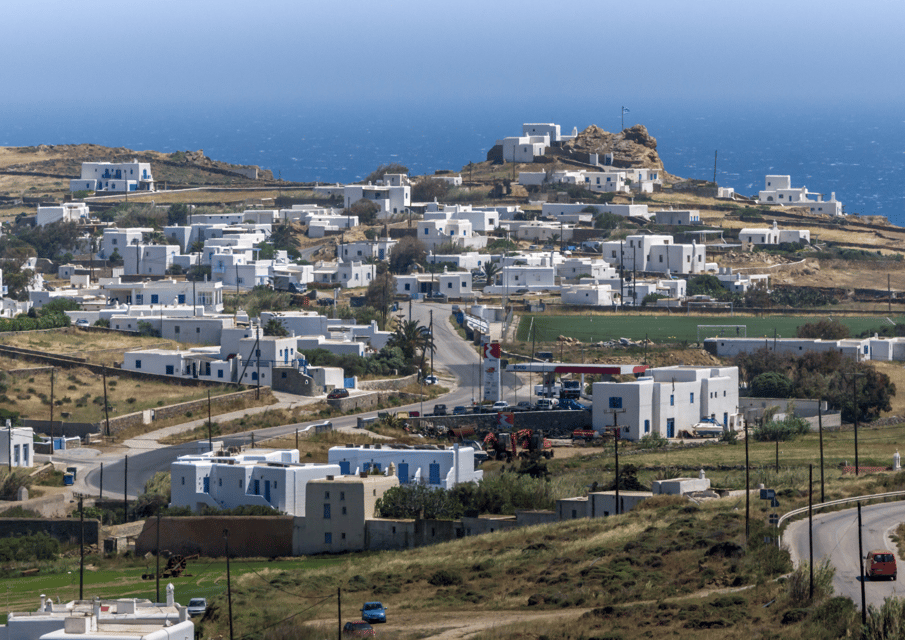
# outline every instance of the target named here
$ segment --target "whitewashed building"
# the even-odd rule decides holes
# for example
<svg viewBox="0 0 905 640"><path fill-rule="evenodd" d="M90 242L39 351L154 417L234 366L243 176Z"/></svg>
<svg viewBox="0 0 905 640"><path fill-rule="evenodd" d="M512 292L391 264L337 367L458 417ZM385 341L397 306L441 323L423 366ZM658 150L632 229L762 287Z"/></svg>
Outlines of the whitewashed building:
<svg viewBox="0 0 905 640"><path fill-rule="evenodd" d="M805 206L809 208L810 212L838 216L843 215L843 206L835 197L834 191L829 200L823 201L823 194L816 193L808 191L807 187L792 188L790 175L767 175L765 179L765 189L758 193L758 202L768 204L776 204L794 206Z"/></svg>
<svg viewBox="0 0 905 640"><path fill-rule="evenodd" d="M701 224L700 214L698 210L678 210L668 209L654 212L654 220L656 224L667 225L688 226Z"/></svg>
<svg viewBox="0 0 905 640"><path fill-rule="evenodd" d="M739 240L745 248L751 245L773 245L787 243L810 243L810 231L801 229L795 230L787 230L779 229L776 221L774 221L772 227L762 228L744 228L739 233Z"/></svg>
<svg viewBox="0 0 905 640"><path fill-rule="evenodd" d="M15 428L0 428L0 465L18 467L32 467L34 463L34 452L33 448L34 438L33 428L27 427L17 427ZM10 456L12 456L12 462L10 466Z"/></svg>
<svg viewBox="0 0 905 640"><path fill-rule="evenodd" d="M149 163L143 163L136 161L126 163L88 162L82 163L80 178L70 180L70 191L112 191L116 192L139 191L154 191L154 181Z"/></svg>
<svg viewBox="0 0 905 640"><path fill-rule="evenodd" d="M392 464L400 484L422 483L439 488L450 489L457 484L468 482L479 482L483 477L483 471L477 469L474 460L474 449L457 445L444 449L401 449L378 445L371 446L333 447L328 450L328 460L330 464L338 465L343 475L357 475L362 472L380 471L386 474Z"/></svg>
<svg viewBox="0 0 905 640"><path fill-rule="evenodd" d="M90 217L88 205L81 202L71 202L53 206L38 206L36 216L36 226L44 226L58 222L80 222L87 221Z"/></svg>
<svg viewBox="0 0 905 640"><path fill-rule="evenodd" d="M288 515L305 516L306 485L308 481L325 478L329 475L339 475L341 469L335 464L300 464L298 450L276 450L254 449L237 455L214 452L182 456L171 464L171 506L187 507L197 512L203 508L230 509L242 506L265 506Z"/></svg>
<svg viewBox="0 0 905 640"><path fill-rule="evenodd" d="M560 291L562 304L567 305L612 306L620 304L621 296L619 291L613 289L611 285L605 284L581 283L583 284L563 286Z"/></svg>
<svg viewBox="0 0 905 640"><path fill-rule="evenodd" d="M363 262L369 259L384 260L389 259L393 248L397 243L397 241L389 238L383 238L385 239L358 241L338 245L338 257L342 262L355 261Z"/></svg>
<svg viewBox="0 0 905 640"><path fill-rule="evenodd" d="M367 287L376 275L376 265L354 261L332 263L324 262L319 262L314 265L312 283L334 284L344 288Z"/></svg>
<svg viewBox="0 0 905 640"><path fill-rule="evenodd" d="M635 441L648 434L656 434L668 438L680 437L682 431L690 431L692 427L703 419L713 419L727 430L741 429L742 419L738 411L738 367L711 367L673 366L650 369L650 374L631 382L602 382L593 384L593 426L596 431L612 428L615 422L621 429L621 437Z"/></svg>

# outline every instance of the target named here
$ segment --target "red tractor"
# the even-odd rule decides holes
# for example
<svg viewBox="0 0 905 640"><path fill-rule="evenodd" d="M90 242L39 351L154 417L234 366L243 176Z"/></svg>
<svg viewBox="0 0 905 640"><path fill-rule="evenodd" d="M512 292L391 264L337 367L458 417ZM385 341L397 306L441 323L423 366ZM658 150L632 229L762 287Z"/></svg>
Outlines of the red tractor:
<svg viewBox="0 0 905 640"><path fill-rule="evenodd" d="M484 437L483 443L491 458L495 460L504 460L507 462L512 462L516 451L516 438L515 434L502 432L498 434L491 432Z"/></svg>
<svg viewBox="0 0 905 640"><path fill-rule="evenodd" d="M521 450L517 455L521 458L529 458L535 455L541 456L546 459L551 459L554 455L551 441L543 436L543 432L539 430L534 432L530 429L520 429L515 436Z"/></svg>

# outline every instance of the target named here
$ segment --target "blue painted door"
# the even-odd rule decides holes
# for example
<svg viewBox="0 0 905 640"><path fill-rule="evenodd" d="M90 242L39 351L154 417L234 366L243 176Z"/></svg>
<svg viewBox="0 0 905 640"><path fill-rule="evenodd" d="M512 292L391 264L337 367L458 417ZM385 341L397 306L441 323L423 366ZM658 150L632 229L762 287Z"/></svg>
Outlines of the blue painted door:
<svg viewBox="0 0 905 640"><path fill-rule="evenodd" d="M271 483L269 480L265 480L264 486L265 490L264 496L266 501L270 502L271 498L271 493L270 491Z"/></svg>
<svg viewBox="0 0 905 640"><path fill-rule="evenodd" d="M203 477L203 492L206 493L210 493L210 479L209 477L205 477L204 479Z"/></svg>
<svg viewBox="0 0 905 640"><path fill-rule="evenodd" d="M728 412L724 412L723 419L723 427L726 428L728 427Z"/></svg>
<svg viewBox="0 0 905 640"><path fill-rule="evenodd" d="M400 484L404 484L408 483L409 477L409 463L400 463L397 470L397 474Z"/></svg>
<svg viewBox="0 0 905 640"><path fill-rule="evenodd" d="M429 483L433 485L440 485L440 467L438 463L433 463L429 465Z"/></svg>
<svg viewBox="0 0 905 640"><path fill-rule="evenodd" d="M340 471L342 475L351 475L350 465L350 461L339 461Z"/></svg>
<svg viewBox="0 0 905 640"><path fill-rule="evenodd" d="M260 482L257 478L254 481L254 488L253 495L260 495Z"/></svg>
<svg viewBox="0 0 905 640"><path fill-rule="evenodd" d="M675 419L667 419L667 438L675 438Z"/></svg>

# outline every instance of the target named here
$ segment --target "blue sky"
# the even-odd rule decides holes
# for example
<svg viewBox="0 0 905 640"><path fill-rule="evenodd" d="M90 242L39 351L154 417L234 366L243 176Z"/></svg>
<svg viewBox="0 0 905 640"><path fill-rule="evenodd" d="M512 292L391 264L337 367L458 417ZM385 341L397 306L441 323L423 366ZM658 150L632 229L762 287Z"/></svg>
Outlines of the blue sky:
<svg viewBox="0 0 905 640"><path fill-rule="evenodd" d="M298 104L359 101L424 103L452 99L480 108L483 101L544 99L571 95L575 100L640 101L794 101L893 102L901 100L903 87L898 78L902 58L901 25L905 23L905 2L878 0L846 5L814 1L648 0L636 3L588 0L558 2L473 0L445 3L403 0L386 2L335 0L329 2L202 0L118 2L32 0L3 7L4 38L0 41L4 95L0 102L31 104L73 96L85 105L175 104L208 105L284 100Z"/></svg>

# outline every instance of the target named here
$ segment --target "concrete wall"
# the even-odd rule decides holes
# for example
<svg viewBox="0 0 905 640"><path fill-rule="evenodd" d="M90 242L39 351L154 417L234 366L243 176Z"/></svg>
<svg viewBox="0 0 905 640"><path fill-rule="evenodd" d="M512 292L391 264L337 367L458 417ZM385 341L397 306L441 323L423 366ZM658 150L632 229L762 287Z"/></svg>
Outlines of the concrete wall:
<svg viewBox="0 0 905 640"><path fill-rule="evenodd" d="M13 518L0 518L0 537L11 537L17 535L29 535L42 532L46 533L64 544L74 544L80 541L80 521L76 519L35 519ZM100 521L93 519L84 519L84 539L86 544L93 545L99 543ZM19 506L23 503L15 502L10 502L9 507Z"/></svg>
<svg viewBox="0 0 905 640"><path fill-rule="evenodd" d="M160 530L160 547L175 554L189 555L198 554L208 557L224 557L225 551L224 529L229 531L230 557L284 557L292 555L293 516L199 516L195 517L161 517ZM136 555L156 551L156 519L147 519L143 530L136 540Z"/></svg>
<svg viewBox="0 0 905 640"><path fill-rule="evenodd" d="M272 385L274 390L287 393L304 396L315 396L317 388L312 378L303 374L295 367L274 367L272 370Z"/></svg>
<svg viewBox="0 0 905 640"><path fill-rule="evenodd" d="M358 382L358 388L364 390L397 390L409 385L418 380L418 374L411 375L397 378L377 380L361 381Z"/></svg>

